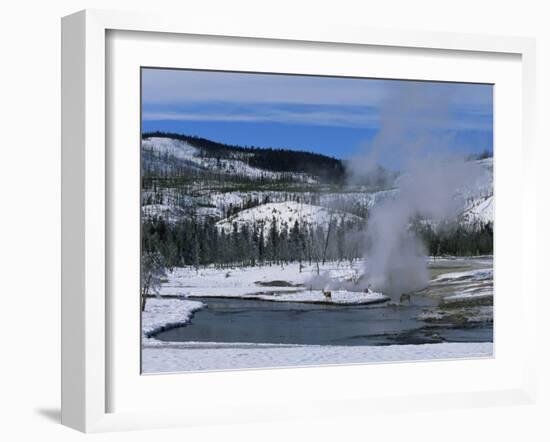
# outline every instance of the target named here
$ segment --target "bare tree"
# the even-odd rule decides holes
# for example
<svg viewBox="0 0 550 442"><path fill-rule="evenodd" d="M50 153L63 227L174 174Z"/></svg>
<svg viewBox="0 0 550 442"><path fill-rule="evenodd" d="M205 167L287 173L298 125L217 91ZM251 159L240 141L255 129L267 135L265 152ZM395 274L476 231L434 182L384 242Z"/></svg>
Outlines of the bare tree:
<svg viewBox="0 0 550 442"><path fill-rule="evenodd" d="M166 277L166 270L163 256L158 252L146 252L142 255L141 268L141 311L145 310L147 296L152 293L158 294L162 280L162 279Z"/></svg>
<svg viewBox="0 0 550 442"><path fill-rule="evenodd" d="M322 265L324 265L326 260L327 249L328 249L330 235L332 226L333 218L333 213L331 209L330 214L330 216L327 231L325 242L322 259Z"/></svg>

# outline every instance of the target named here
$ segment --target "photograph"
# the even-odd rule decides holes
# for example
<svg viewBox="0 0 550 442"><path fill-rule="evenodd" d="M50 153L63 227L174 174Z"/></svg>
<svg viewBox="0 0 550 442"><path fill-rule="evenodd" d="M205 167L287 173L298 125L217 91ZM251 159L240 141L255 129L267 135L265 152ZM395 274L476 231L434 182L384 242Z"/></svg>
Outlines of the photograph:
<svg viewBox="0 0 550 442"><path fill-rule="evenodd" d="M145 374L485 358L493 358L493 239L494 217L493 168L493 84L255 72L243 72L141 67L140 151L141 165L141 270L140 281L141 349L141 372Z"/></svg>

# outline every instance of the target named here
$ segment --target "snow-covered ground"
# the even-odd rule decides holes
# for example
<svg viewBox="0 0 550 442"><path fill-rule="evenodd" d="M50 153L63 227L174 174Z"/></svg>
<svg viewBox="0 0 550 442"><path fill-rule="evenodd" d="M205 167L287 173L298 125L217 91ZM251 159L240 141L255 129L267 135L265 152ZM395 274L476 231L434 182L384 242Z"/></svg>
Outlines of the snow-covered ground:
<svg viewBox="0 0 550 442"><path fill-rule="evenodd" d="M242 154L242 158L218 158L202 156L201 150L184 141L180 140L162 137L151 137L142 141L142 149L149 150L159 155L168 155L174 157L198 168L228 175L239 176L243 176L254 179L260 179L277 180L285 177L289 177L297 181L309 183L314 183L315 179L309 175L301 173L275 172L250 166L245 161L245 154Z"/></svg>
<svg viewBox="0 0 550 442"><path fill-rule="evenodd" d="M363 303L384 301L385 296L379 293L341 290L331 290L331 300L326 299L322 291L311 288L308 284L317 274L316 265L311 266L293 264L283 267L277 266L250 267L220 270L212 267L197 271L191 268L176 268L161 287L160 298L149 298L142 316L143 342L143 373L169 372L324 365L484 357L492 356L493 343L443 343L418 345L352 346L281 345L273 344L201 342L166 342L155 339L155 333L187 324L192 318L194 312L206 307L204 303L189 299L193 297L232 297L289 302L328 302L336 304ZM481 291L485 296L492 296L492 267L444 273L433 278L431 285L436 290L442 290L441 299L445 306L447 301L461 300L473 296ZM481 305L472 307L445 307L427 310L418 318L428 322L463 321L470 323L492 322L492 306ZM351 265L331 262L320 268L322 282L354 281L365 264L362 260ZM437 264L459 269L463 268L465 260L454 259L438 259ZM483 264L483 260L472 261Z"/></svg>
<svg viewBox="0 0 550 442"><path fill-rule="evenodd" d="M353 221L360 222L362 219L352 214L328 209L324 207L300 203L292 201L277 203L269 203L245 210L229 218L222 220L217 223L218 228L223 229L229 233L235 223L240 230L244 224L250 227L255 223L262 224L266 233L271 229L274 219L279 231L284 223L291 229L297 220L300 226L306 225L315 227L320 226L326 229L330 221L344 222Z"/></svg>
<svg viewBox="0 0 550 442"><path fill-rule="evenodd" d="M181 326L187 324L195 311L196 311L206 306L202 302L177 298L148 298L146 302L145 309L142 313L141 317L142 325L142 332L145 338L149 338L162 331Z"/></svg>
<svg viewBox="0 0 550 442"><path fill-rule="evenodd" d="M437 276L431 281L429 287L423 292L441 300L438 305L424 310L418 317L419 320L434 323L453 323L459 325L479 325L493 322L493 271L492 267L464 271L444 273ZM488 262L483 259L474 261L479 265L492 266L492 259Z"/></svg>
<svg viewBox="0 0 550 442"><path fill-rule="evenodd" d="M161 347L152 344L144 346L142 356L142 369L144 373L175 372L203 370L217 370L255 368L266 368L336 364L345 364L416 361L423 360L489 357L493 356L493 343L451 343L412 345L368 346L303 346L243 344L195 343L174 343Z"/></svg>
<svg viewBox="0 0 550 442"><path fill-rule="evenodd" d="M480 222L485 223L494 222L494 199L493 195L490 196L477 198L467 204L464 211L462 218L463 222L467 224L471 224Z"/></svg>
<svg viewBox="0 0 550 442"><path fill-rule="evenodd" d="M476 287L464 289L458 293L444 297L444 302L451 302L467 300L472 300L484 298L491 298L493 295L493 290L492 286L487 288L478 288Z"/></svg>
<svg viewBox="0 0 550 442"><path fill-rule="evenodd" d="M191 267L175 268L168 278L166 282L162 284L159 291L160 295L168 295L188 297L236 297L303 302L309 301L325 300L320 287L313 287L311 280L317 276L317 268L315 264L310 266L303 262L301 272L299 263L292 263L284 266L276 265L270 265L225 269L221 270L214 267L201 268L197 271ZM364 265L363 261L357 260L351 266L348 262L344 263L327 262L325 265L319 264L319 272L329 289L331 282L342 282L356 279ZM359 290L357 292L341 290L338 293L334 291L332 302L351 301L352 297L356 301L380 300L380 294L374 293L367 294Z"/></svg>
<svg viewBox="0 0 550 442"><path fill-rule="evenodd" d="M250 267L223 271L213 268L200 269L198 273L191 268L176 268L161 286L158 297L151 297L147 299L145 310L142 314L142 332L145 338L150 338L159 332L187 324L195 312L206 306L202 302L187 299L193 297L232 297L280 302L347 304L367 304L384 302L388 298L380 293L369 291L332 290L328 299L322 291L302 286L287 286L280 283L290 281L294 284L306 283L314 271L311 267L304 266L301 273L298 263L285 266L283 276L285 281L272 279L282 275L279 266ZM325 278L336 280L343 279L355 274L355 268L348 265L339 265L329 263L322 267Z"/></svg>
<svg viewBox="0 0 550 442"><path fill-rule="evenodd" d="M189 298L196 297L230 297L289 302L322 302L338 304L363 304L380 302L388 298L380 293L357 290L341 289L342 285L351 286L365 267L364 260L357 260L352 264L330 262L320 266L318 277L316 265L303 264L301 270L298 263L281 266L275 265L235 268L221 270L214 267L201 268L197 271L191 267L175 268L160 287L159 294ZM435 277L429 286L435 293L439 288L442 292L442 300L455 301L493 296L493 268L482 268L467 271L443 273ZM331 290L331 298L326 298L321 289ZM452 259L448 266L452 268ZM438 259L439 264L445 259ZM480 259L481 264L486 263Z"/></svg>
<svg viewBox="0 0 550 442"><path fill-rule="evenodd" d="M395 197L399 194L399 189L391 189L375 191L350 187L338 189L333 186L323 186L321 193L308 191L308 185L318 185L316 178L304 173L275 172L250 166L247 162L247 153L234 153L232 158L218 158L205 156L199 149L184 141L160 137L152 137L142 141L143 149L153 153L160 159L167 156L176 158L185 165L196 169L217 172L223 175L239 176L270 181L276 181L285 177L306 187L294 192L290 186L288 191L274 191L262 189L262 185L256 189L228 191L222 191L214 184L212 189L208 183L198 183L192 194L173 196L175 189L171 188L156 189L165 197L163 204L153 204L144 200L142 212L145 218L155 215L159 215L169 222L174 222L183 217L190 216L207 217L216 219L221 227L227 229L235 221L240 224L264 220L270 223L274 214L280 218L279 222L286 221L291 226L297 218L314 225L327 223L328 209L363 214L365 210L370 210L379 203ZM493 158L475 161L481 172L477 180L465 189L457 189L457 196L464 205L457 217L465 225L494 222L493 171ZM228 208L243 207L244 203L251 200L269 203L242 212L229 219L223 219ZM300 198L300 208L293 207L293 196ZM271 206L278 203L287 205L284 207Z"/></svg>
<svg viewBox="0 0 550 442"><path fill-rule="evenodd" d="M439 287L445 287L446 292L443 298L443 302L450 303L464 301L471 301L483 299L491 299L493 296L493 268L483 268L468 271L444 273L438 276L432 281L431 286L437 289Z"/></svg>
<svg viewBox="0 0 550 442"><path fill-rule="evenodd" d="M364 191L356 192L358 191L337 193L324 193L318 197L321 205L337 209L352 206L362 206L370 209L379 203L396 197L398 194L398 189L390 189L371 192Z"/></svg>
<svg viewBox="0 0 550 442"><path fill-rule="evenodd" d="M445 273L441 274L434 278L434 282L450 284L448 283L460 283L466 279L476 281L488 280L493 278L493 268L483 268L481 269L477 269L459 272L453 272Z"/></svg>
<svg viewBox="0 0 550 442"><path fill-rule="evenodd" d="M460 319L469 324L490 323L493 321L493 306L476 306L478 307L463 308L444 310L441 309L427 310L421 313L418 317L418 319L429 322L433 322L448 321L460 315Z"/></svg>
<svg viewBox="0 0 550 442"><path fill-rule="evenodd" d="M295 220L315 226L320 225L326 227L331 212L341 218L345 214L347 220L360 220L357 216L345 212L363 213L384 201L395 198L400 190L394 189L375 191L347 191L335 192L329 188L321 193L309 192L250 190L245 192L238 190L221 192L207 186L197 186L192 196L187 194L183 195L170 188L157 190L163 197L163 204L146 202L151 192L144 191L142 209L143 217L162 216L167 222L175 222L179 219L191 216L208 217L219 221L217 225L227 230L236 222L240 226L246 223L250 228L255 221L270 224L274 215L279 225L284 222L292 226ZM492 186L492 174L488 165L483 165L488 174L483 176L482 183L457 195L464 205L458 214L458 220L466 226L494 222L494 200ZM211 159L198 156L198 149L188 145L180 154L184 158L192 158L197 164L214 171L219 165L211 165L207 164ZM268 202L236 214L230 218L222 219L228 208L242 207L249 201ZM228 169L227 173L242 174L257 177L260 172L264 174L276 174L278 173L259 169L250 172L249 168L244 162L245 170L238 167ZM155 145L158 149L177 140L158 139L163 141ZM436 221L424 220L435 227ZM486 159L487 164L492 164L492 159ZM163 152L171 152L169 146ZM233 162L242 163L238 160L226 160ZM296 197L301 203L295 202Z"/></svg>
<svg viewBox="0 0 550 442"><path fill-rule="evenodd" d="M371 192L366 190L362 191L350 191L334 192L329 189L325 192L312 192L304 191L298 193L301 203L311 204L313 200L318 200L319 205L325 207L340 210L345 210L350 207L365 207L369 209L379 202L395 197L398 191L394 189ZM230 205L234 207L243 205L247 201L252 200L263 201L267 199L270 203L287 202L291 192L285 191L250 190L245 192L241 191L227 192L209 192L208 197L209 203L223 211Z"/></svg>

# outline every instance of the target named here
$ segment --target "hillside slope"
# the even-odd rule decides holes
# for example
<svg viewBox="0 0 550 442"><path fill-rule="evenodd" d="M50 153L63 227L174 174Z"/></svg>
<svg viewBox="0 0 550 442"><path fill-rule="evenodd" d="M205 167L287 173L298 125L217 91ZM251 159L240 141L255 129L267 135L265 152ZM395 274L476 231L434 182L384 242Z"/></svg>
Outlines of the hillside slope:
<svg viewBox="0 0 550 442"><path fill-rule="evenodd" d="M249 209L242 211L231 217L222 220L217 223L217 227L225 230L228 234L236 223L239 229L244 225L250 227L255 224L264 226L264 231L269 231L275 221L277 230L281 230L282 226L286 224L289 229L293 227L296 221L301 226L307 226L315 228L319 226L326 228L331 221L344 222L362 222L361 218L351 214L339 211L330 210L325 207L300 203L293 201L278 203L268 203Z"/></svg>
<svg viewBox="0 0 550 442"><path fill-rule="evenodd" d="M289 172L282 171L278 172L254 167L249 164L249 155L236 153L226 157L216 156L209 156L200 149L184 141L170 138L153 137L142 140L142 149L152 157L151 162L165 163L167 171L188 168L212 173L246 178L254 180L289 180L298 182L313 183L317 181L314 177L305 173ZM145 164L146 169L149 164Z"/></svg>
<svg viewBox="0 0 550 442"><path fill-rule="evenodd" d="M225 229L234 222L241 223L263 222L267 225L274 216L280 219L279 223L293 224L295 220L312 225L326 225L330 213L347 213L348 218L359 217L364 219L377 204L398 196L399 192L396 188L374 190L359 186L346 186L328 183L326 177L335 169L339 181L344 165L340 160L304 152L239 147L222 144L200 138L181 135L159 134L163 136L146 136L142 141L142 166L144 176L162 180L152 184L142 191L142 213L145 218L162 217L169 222L175 222L179 219L192 217L212 219ZM493 175L493 158L475 161L483 170L478 183L466 191L458 190L457 196L464 201L464 207L457 220L466 225L492 223L494 218ZM268 160L281 155L285 160L267 168ZM174 178L185 178L184 184L169 181ZM304 166L304 159L311 160L313 164ZM230 182L223 181L220 177L232 177ZM319 176L313 175L307 171L317 170ZM277 187L272 187L276 181L280 183Z"/></svg>

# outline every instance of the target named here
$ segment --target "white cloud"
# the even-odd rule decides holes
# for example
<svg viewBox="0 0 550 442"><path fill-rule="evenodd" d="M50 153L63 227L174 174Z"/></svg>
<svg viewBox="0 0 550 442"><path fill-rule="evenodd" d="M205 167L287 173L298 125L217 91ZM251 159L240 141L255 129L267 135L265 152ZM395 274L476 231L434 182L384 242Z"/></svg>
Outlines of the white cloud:
<svg viewBox="0 0 550 442"><path fill-rule="evenodd" d="M378 124L378 118L376 115L353 112L337 111L299 111L272 110L252 113L216 112L212 112L208 113L179 111L149 111L143 112L142 117L144 121L207 121L230 122L263 122L295 124L348 127L369 128L376 128Z"/></svg>
<svg viewBox="0 0 550 442"><path fill-rule="evenodd" d="M248 113L223 112L217 111L208 113L180 111L145 111L142 115L143 121L197 121L220 122L251 122L259 123L263 122L293 124L345 127L353 128L374 129L379 128L380 120L377 114L363 114L356 112L320 111L314 112L294 111L279 111ZM491 122L484 119L466 118L458 119L436 120L429 122L424 121L424 124L428 125L435 130L490 130L492 126ZM414 124L416 120L412 119L409 124Z"/></svg>
<svg viewBox="0 0 550 442"><path fill-rule="evenodd" d="M492 126L492 88L486 85L365 79L264 74L251 74L219 72L160 69L144 69L142 73L144 120L263 122L270 122L362 128L377 128L380 122L380 111L389 112L391 118L423 118L416 112L404 112L412 106L422 110L422 103L440 103L441 112L428 112L431 117L426 123L433 129L477 130L490 130ZM406 95L395 93L402 89L412 92Z"/></svg>
<svg viewBox="0 0 550 442"><path fill-rule="evenodd" d="M359 80L324 77L273 75L259 75L219 72L146 69L142 73L143 101L148 104L173 103L208 102L259 103L289 103L339 105L376 105L385 97L384 83L377 80Z"/></svg>

